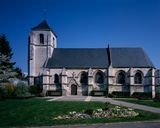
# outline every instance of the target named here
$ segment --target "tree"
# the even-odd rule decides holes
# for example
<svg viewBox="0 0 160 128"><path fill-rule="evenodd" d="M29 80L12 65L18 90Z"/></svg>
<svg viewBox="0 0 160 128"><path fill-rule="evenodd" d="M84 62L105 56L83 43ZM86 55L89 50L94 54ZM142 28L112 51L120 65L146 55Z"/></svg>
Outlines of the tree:
<svg viewBox="0 0 160 128"><path fill-rule="evenodd" d="M10 78L14 78L16 74L16 71L15 73L13 69L10 65L6 65L4 64L8 64L10 60L9 57L6 56L0 53L0 82L8 82Z"/></svg>
<svg viewBox="0 0 160 128"><path fill-rule="evenodd" d="M6 34L1 34L0 37L0 82L8 82L9 78L11 78L15 77L16 72L15 74L14 68L15 62L13 62L11 61L13 53L12 54L12 49L11 49L8 41L5 35Z"/></svg>
<svg viewBox="0 0 160 128"><path fill-rule="evenodd" d="M0 37L0 53L7 56L7 58L8 56L10 60L11 59L13 55L12 50L7 39L5 34L1 34Z"/></svg>
<svg viewBox="0 0 160 128"><path fill-rule="evenodd" d="M0 37L0 52L1 54L6 56L8 61L5 61L1 64L5 66L5 64L8 68L8 66L13 69L13 67L15 64L15 62L11 62L12 57L13 55L12 50L6 37L5 34L1 34Z"/></svg>
<svg viewBox="0 0 160 128"><path fill-rule="evenodd" d="M17 67L14 69L17 74L16 73L16 78L20 79L21 80L26 80L26 79L25 75L19 67Z"/></svg>

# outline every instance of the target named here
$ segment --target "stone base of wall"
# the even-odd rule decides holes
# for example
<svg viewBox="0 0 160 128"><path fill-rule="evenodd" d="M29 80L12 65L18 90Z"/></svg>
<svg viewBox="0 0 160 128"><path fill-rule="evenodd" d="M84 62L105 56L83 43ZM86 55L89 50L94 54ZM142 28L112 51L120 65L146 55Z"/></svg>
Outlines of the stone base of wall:
<svg viewBox="0 0 160 128"><path fill-rule="evenodd" d="M126 92L129 92L130 90L130 86L126 85L109 85L108 88L108 93L110 93L110 94L115 91L119 91L124 92L122 91Z"/></svg>
<svg viewBox="0 0 160 128"><path fill-rule="evenodd" d="M110 94L115 91L124 92L130 92L130 96L131 95L135 92L152 92L152 85L124 85L126 86L120 85L109 85L108 88L108 93L110 93ZM159 88L160 90L160 85Z"/></svg>
<svg viewBox="0 0 160 128"><path fill-rule="evenodd" d="M152 90L152 85L130 85L130 95L131 95L135 92L148 92L146 93L150 92L151 94Z"/></svg>

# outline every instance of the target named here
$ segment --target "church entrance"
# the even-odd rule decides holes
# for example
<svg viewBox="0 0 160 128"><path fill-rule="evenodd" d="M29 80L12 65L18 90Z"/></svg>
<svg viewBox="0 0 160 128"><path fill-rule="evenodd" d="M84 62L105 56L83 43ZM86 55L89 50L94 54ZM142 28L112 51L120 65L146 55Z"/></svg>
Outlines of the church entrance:
<svg viewBox="0 0 160 128"><path fill-rule="evenodd" d="M74 84L72 84L71 87L71 95L77 95L77 86Z"/></svg>

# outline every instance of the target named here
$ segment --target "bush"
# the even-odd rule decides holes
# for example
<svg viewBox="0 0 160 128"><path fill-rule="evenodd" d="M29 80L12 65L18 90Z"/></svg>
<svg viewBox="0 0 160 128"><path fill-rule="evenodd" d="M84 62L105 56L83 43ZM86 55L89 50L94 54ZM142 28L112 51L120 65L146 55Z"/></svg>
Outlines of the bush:
<svg viewBox="0 0 160 128"><path fill-rule="evenodd" d="M146 92L134 92L132 95L132 97L140 99L151 99L152 97L152 93Z"/></svg>
<svg viewBox="0 0 160 128"><path fill-rule="evenodd" d="M91 96L106 96L106 93L108 92L104 91L98 90L95 90L91 91Z"/></svg>
<svg viewBox="0 0 160 128"><path fill-rule="evenodd" d="M28 86L24 83L23 82L19 82L16 86L15 92L15 96L18 97L29 97L31 94L29 92Z"/></svg>
<svg viewBox="0 0 160 128"><path fill-rule="evenodd" d="M3 99L5 96L5 89L1 87L0 88L0 99Z"/></svg>
<svg viewBox="0 0 160 128"><path fill-rule="evenodd" d="M121 98L130 97L130 92L126 92L118 91L113 91L111 95L115 98Z"/></svg>
<svg viewBox="0 0 160 128"><path fill-rule="evenodd" d="M104 106L103 110L109 110L110 107L111 109L111 104L109 102L105 102L105 108Z"/></svg>
<svg viewBox="0 0 160 128"><path fill-rule="evenodd" d="M38 87L34 85L33 85L29 87L29 92L34 95L38 95L39 91L38 92Z"/></svg>
<svg viewBox="0 0 160 128"><path fill-rule="evenodd" d="M52 90L51 91L47 91L47 94L45 95L50 96L62 96L62 90L54 90L56 91Z"/></svg>
<svg viewBox="0 0 160 128"><path fill-rule="evenodd" d="M84 111L84 113L89 115L92 116L94 110L92 109L88 109Z"/></svg>
<svg viewBox="0 0 160 128"><path fill-rule="evenodd" d="M42 90L40 89L41 88L35 85L31 85L33 86L29 86L29 92L34 95L37 96L43 96Z"/></svg>
<svg viewBox="0 0 160 128"><path fill-rule="evenodd" d="M160 93L156 93L154 100L156 102L160 102Z"/></svg>
<svg viewBox="0 0 160 128"><path fill-rule="evenodd" d="M108 95L107 93L107 97L111 98L115 97L113 95L109 93Z"/></svg>
<svg viewBox="0 0 160 128"><path fill-rule="evenodd" d="M8 83L4 89L4 93L5 97L13 97L15 92L15 86L13 84L9 83Z"/></svg>

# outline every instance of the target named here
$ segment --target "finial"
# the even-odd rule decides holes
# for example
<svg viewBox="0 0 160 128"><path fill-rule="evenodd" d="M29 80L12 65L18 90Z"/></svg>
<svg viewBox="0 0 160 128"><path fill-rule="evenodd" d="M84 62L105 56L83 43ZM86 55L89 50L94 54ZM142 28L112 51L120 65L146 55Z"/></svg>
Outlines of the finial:
<svg viewBox="0 0 160 128"><path fill-rule="evenodd" d="M47 9L43 9L43 17L45 21L47 18Z"/></svg>

